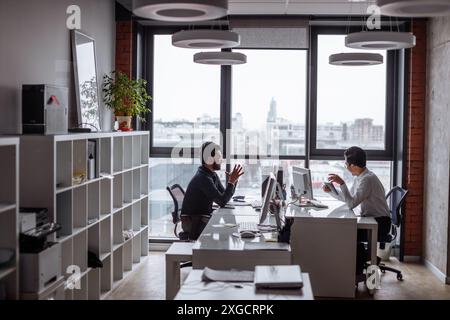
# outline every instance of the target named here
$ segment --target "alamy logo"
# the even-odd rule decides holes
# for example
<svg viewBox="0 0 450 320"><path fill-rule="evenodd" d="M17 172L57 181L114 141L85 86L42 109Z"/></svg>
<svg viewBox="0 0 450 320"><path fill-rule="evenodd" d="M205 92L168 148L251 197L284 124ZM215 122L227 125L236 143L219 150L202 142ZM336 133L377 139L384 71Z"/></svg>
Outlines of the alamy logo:
<svg viewBox="0 0 450 320"><path fill-rule="evenodd" d="M70 290L75 290L73 289L80 290L81 288L81 280L80 282L81 276L81 270L79 266L75 265L71 265L67 267L66 272L66 273L70 275L66 282L66 288Z"/></svg>
<svg viewBox="0 0 450 320"><path fill-rule="evenodd" d="M69 16L66 21L66 25L69 30L80 30L81 28L81 10L79 6L77 5L71 5L67 8L66 12Z"/></svg>
<svg viewBox="0 0 450 320"><path fill-rule="evenodd" d="M369 30L380 30L381 28L381 9L379 6L375 5L370 5L367 9L367 13L369 16L366 23L368 31Z"/></svg>
<svg viewBox="0 0 450 320"><path fill-rule="evenodd" d="M372 265L367 268L366 274L367 276L366 284L368 289L371 290L375 290L373 289L379 290L381 287L381 270L378 266L374 265Z"/></svg>

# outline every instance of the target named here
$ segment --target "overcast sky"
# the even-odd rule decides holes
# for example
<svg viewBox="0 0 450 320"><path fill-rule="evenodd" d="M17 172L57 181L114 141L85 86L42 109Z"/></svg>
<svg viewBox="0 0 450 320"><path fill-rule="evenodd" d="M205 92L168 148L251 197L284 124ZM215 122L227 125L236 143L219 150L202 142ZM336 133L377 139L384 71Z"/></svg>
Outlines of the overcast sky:
<svg viewBox="0 0 450 320"><path fill-rule="evenodd" d="M305 123L307 52L295 50L274 51L268 50L261 51L244 50L248 57L248 64L233 66L233 95L232 99L233 115L237 112L242 113L247 129L258 128L265 122L272 98L276 99L278 116L299 123ZM154 112L155 119L170 121L180 119L195 121L197 117L203 114L219 117L220 99L220 66L214 66L193 63L193 54L199 51L172 47L170 35L159 35L155 37ZM376 124L384 124L385 112L385 91L386 65L363 67L341 67L328 65L329 54L355 51L344 46L344 36L334 36L322 35L319 40L318 68L319 72L318 87L318 123L336 123L352 121L356 118L373 118ZM386 56L385 52L379 52Z"/></svg>

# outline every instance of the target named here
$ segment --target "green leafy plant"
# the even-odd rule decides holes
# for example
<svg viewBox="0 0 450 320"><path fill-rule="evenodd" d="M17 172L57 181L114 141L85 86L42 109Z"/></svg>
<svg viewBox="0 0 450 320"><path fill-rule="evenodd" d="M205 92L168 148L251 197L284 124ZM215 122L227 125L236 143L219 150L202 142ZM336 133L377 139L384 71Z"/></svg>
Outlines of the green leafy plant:
<svg viewBox="0 0 450 320"><path fill-rule="evenodd" d="M105 105L109 108L113 110L116 116L141 116L142 120L144 115L151 111L147 106L147 102L153 98L147 93L146 85L147 87L147 81L143 79L135 80L130 79L125 73L118 71L113 71L110 76L105 74L104 79L103 94L104 92Z"/></svg>

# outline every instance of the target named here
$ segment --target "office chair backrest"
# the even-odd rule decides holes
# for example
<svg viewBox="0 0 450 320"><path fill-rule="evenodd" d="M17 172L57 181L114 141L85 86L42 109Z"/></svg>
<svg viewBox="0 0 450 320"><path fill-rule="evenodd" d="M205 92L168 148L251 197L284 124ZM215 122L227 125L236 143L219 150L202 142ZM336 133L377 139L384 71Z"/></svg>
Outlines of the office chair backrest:
<svg viewBox="0 0 450 320"><path fill-rule="evenodd" d="M172 213L173 223L176 224L180 221L180 217L182 205L184 198L185 192L182 187L178 184L175 184L170 187L165 188L168 190L168 191L173 201L174 205L174 209Z"/></svg>
<svg viewBox="0 0 450 320"><path fill-rule="evenodd" d="M401 224L403 217L402 218L401 208L405 200L408 193L408 191L398 186L397 186L390 190L386 196L386 199L388 203L391 213L391 217L393 225L397 226L398 228Z"/></svg>

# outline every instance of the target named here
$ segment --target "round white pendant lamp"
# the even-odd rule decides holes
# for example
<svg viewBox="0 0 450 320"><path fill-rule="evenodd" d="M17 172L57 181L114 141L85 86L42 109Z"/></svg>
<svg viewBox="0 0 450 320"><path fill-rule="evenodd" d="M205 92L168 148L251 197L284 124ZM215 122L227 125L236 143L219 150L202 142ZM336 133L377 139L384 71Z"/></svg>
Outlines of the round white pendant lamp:
<svg viewBox="0 0 450 320"><path fill-rule="evenodd" d="M381 13L386 16L409 17L423 17L442 16L446 16L450 15L450 1L446 0L377 0L377 4L381 9Z"/></svg>
<svg viewBox="0 0 450 320"><path fill-rule="evenodd" d="M342 66L365 66L378 65L383 63L383 56L379 54L371 53L367 53L361 52L363 53L344 53L334 54L329 57L329 62L331 65Z"/></svg>
<svg viewBox="0 0 450 320"><path fill-rule="evenodd" d="M380 50L394 50L411 48L416 45L416 37L412 33L406 32L399 32L377 31L361 31L363 32L352 33L348 35L345 39L345 43L346 47L357 49Z"/></svg>
<svg viewBox="0 0 450 320"><path fill-rule="evenodd" d="M194 54L194 62L199 64L220 65L234 65L245 64L247 61L247 57L245 54L234 52L224 52L220 51L218 52L202 52Z"/></svg>
<svg viewBox="0 0 450 320"><path fill-rule="evenodd" d="M155 20L173 22L193 22L217 19L227 15L228 9L228 0L210 0L206 1L202 0L168 0L164 1L158 0L133 0L133 13L137 16Z"/></svg>
<svg viewBox="0 0 450 320"><path fill-rule="evenodd" d="M172 37L172 43L175 47L197 49L201 48L205 49L220 48L232 48L240 45L240 38L239 34L231 31L221 30L191 30L187 31L182 31L175 33Z"/></svg>

